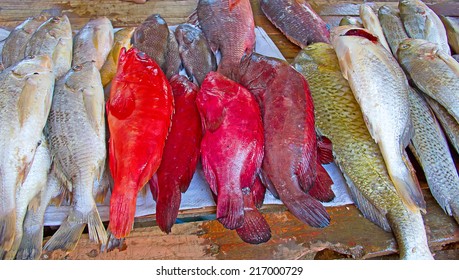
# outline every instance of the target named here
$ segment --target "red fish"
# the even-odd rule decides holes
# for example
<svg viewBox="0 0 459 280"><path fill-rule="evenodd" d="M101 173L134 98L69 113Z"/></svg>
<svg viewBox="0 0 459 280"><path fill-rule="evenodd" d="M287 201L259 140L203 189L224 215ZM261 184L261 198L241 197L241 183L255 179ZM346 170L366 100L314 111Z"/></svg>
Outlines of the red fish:
<svg viewBox="0 0 459 280"><path fill-rule="evenodd" d="M171 123L171 119L173 112L173 97L171 87L166 77L158 65L144 53L132 48L127 51L123 48L120 54L116 76L113 80L109 100L106 105L110 135L109 144L109 164L114 183L110 204L110 218L109 229L116 238L121 238L127 236L132 228L135 214L137 193L147 182L159 167L165 142Z"/></svg>
<svg viewBox="0 0 459 280"><path fill-rule="evenodd" d="M171 78L170 82L174 96L175 112L172 119L172 125L165 144L162 161L158 170L150 181L150 187L157 203L156 210L156 220L158 225L164 232L169 233L177 217L181 200L181 193L186 191L191 181L197 165L199 155L202 132L200 116L195 102L199 88L184 76L180 75L176 75Z"/></svg>
<svg viewBox="0 0 459 280"><path fill-rule="evenodd" d="M216 195L217 213L217 218L227 229L239 229L240 236L245 241L251 243L258 243L267 241L270 237L269 226L256 208L253 196L253 191L258 195L259 190L251 190L260 169L263 157L263 126L259 109L257 102L247 90L235 82L216 72L210 72L206 77L196 100L204 130L204 134L201 144L201 156L204 173L212 191ZM256 185L254 189L260 186Z"/></svg>

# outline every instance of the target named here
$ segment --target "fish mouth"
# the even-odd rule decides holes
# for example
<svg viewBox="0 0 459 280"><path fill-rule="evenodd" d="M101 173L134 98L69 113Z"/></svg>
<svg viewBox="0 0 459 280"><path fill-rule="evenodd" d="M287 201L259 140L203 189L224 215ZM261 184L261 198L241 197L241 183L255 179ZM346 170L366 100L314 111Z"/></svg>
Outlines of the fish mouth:
<svg viewBox="0 0 459 280"><path fill-rule="evenodd" d="M369 40L374 43L377 43L378 41L378 37L363 29L350 29L344 34L340 36L357 36L365 38Z"/></svg>

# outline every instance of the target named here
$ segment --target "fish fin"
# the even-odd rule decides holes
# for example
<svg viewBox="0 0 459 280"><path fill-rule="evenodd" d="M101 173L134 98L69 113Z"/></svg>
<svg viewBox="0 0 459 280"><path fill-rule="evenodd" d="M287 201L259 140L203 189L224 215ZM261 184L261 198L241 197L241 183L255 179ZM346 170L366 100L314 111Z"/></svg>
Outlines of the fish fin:
<svg viewBox="0 0 459 280"><path fill-rule="evenodd" d="M106 171L101 174L103 174L101 180L99 180L99 184L101 185L97 190L94 197L95 197L95 199L96 203L103 204L106 198L108 191L110 188L110 183L109 176L107 171Z"/></svg>
<svg viewBox="0 0 459 280"><path fill-rule="evenodd" d="M323 202L329 202L335 198L335 195L331 187L333 184L333 182L329 175L322 165L321 165L319 161L317 164L316 171L317 174L316 179L314 184L310 189L308 193L313 197Z"/></svg>
<svg viewBox="0 0 459 280"><path fill-rule="evenodd" d="M150 180L149 183L150 188L154 201L157 202L158 192L158 178L157 173L155 173Z"/></svg>
<svg viewBox="0 0 459 280"><path fill-rule="evenodd" d="M243 223L244 219L244 207L243 203L242 192L239 187L228 184L229 185L221 186L219 187L217 195L217 207L216 216L219 221L225 228L230 229L235 229L241 227Z"/></svg>
<svg viewBox="0 0 459 280"><path fill-rule="evenodd" d="M117 238L122 238L127 236L133 228L136 209L136 194L133 194L125 192L120 194L112 193L110 201L110 218L109 229L113 235Z"/></svg>
<svg viewBox="0 0 459 280"><path fill-rule="evenodd" d="M252 193L248 190L243 194L244 200L244 220L242 226L236 229L236 231L240 238L245 242L251 244L258 244L266 242L271 238L271 230L267 222L258 210L255 205L253 199Z"/></svg>
<svg viewBox="0 0 459 280"><path fill-rule="evenodd" d="M259 177L261 182L271 193L276 199L279 199L279 195L272 182L269 178L269 177L263 169L261 169L260 172Z"/></svg>
<svg viewBox="0 0 459 280"><path fill-rule="evenodd" d="M348 72L353 72L352 65L352 61L351 54L350 50L347 50L344 55L344 56L339 58L339 60L345 62L339 64L342 65L342 74L345 79L348 80Z"/></svg>
<svg viewBox="0 0 459 280"><path fill-rule="evenodd" d="M24 231L24 234L19 247L15 258L18 260L38 260L42 254L43 238L43 225L35 225L33 229L29 228Z"/></svg>
<svg viewBox="0 0 459 280"><path fill-rule="evenodd" d="M351 196L358 209L361 211L364 217L380 227L387 232L391 232L391 228L385 212L382 211L373 205L358 189L354 184L350 178L343 172L343 175L346 180L348 188L350 191Z"/></svg>
<svg viewBox="0 0 459 280"><path fill-rule="evenodd" d="M204 120L202 121L203 125L203 126L207 131L212 132L216 131L221 125L222 124L226 114L226 110L227 109L222 106L216 106L212 108L213 109L205 112Z"/></svg>
<svg viewBox="0 0 459 280"><path fill-rule="evenodd" d="M199 24L198 16L197 11L197 7L188 17L186 23L188 23L198 26Z"/></svg>
<svg viewBox="0 0 459 280"><path fill-rule="evenodd" d="M318 141L317 140L318 146L318 158L320 159L320 163L322 164L326 164L330 163L334 161L332 146L332 142L327 137L323 136L321 136L317 137Z"/></svg>
<svg viewBox="0 0 459 280"><path fill-rule="evenodd" d="M257 176L254 183L251 188L251 190L253 198L254 203L257 208L261 208L262 205L264 201L266 190L266 189L261 180L259 176Z"/></svg>
<svg viewBox="0 0 459 280"><path fill-rule="evenodd" d="M0 251L2 250L6 252L7 251L12 247L14 239L15 232L16 218L16 212L17 211L13 210L8 213L4 214L0 216Z"/></svg>
<svg viewBox="0 0 459 280"><path fill-rule="evenodd" d="M17 108L19 122L22 127L29 118L35 114L31 113L39 106L35 105L38 101L35 99L36 95L35 93L37 90L37 86L36 82L32 79L26 79L18 100Z"/></svg>
<svg viewBox="0 0 459 280"><path fill-rule="evenodd" d="M106 104L106 108L107 114L110 114L117 118L121 120L125 119L131 115L135 108L135 99L133 91L130 89L128 90L120 90L112 91L109 99Z"/></svg>
<svg viewBox="0 0 459 280"><path fill-rule="evenodd" d="M229 11L232 11L234 7L236 7L239 3L241 0L230 0L228 1L229 5Z"/></svg>
<svg viewBox="0 0 459 280"><path fill-rule="evenodd" d="M450 204L451 214L458 224L459 222L459 199L457 198L452 202Z"/></svg>
<svg viewBox="0 0 459 280"><path fill-rule="evenodd" d="M61 184L59 188L59 190L56 196L55 196L50 200L50 204L60 207L63 201L68 201L70 200L69 196L71 196L71 194L67 187Z"/></svg>
<svg viewBox="0 0 459 280"><path fill-rule="evenodd" d="M180 187L170 183L165 183L158 189L158 193L156 209L156 219L157 223L161 230L167 234L171 232L171 229L175 222L178 215L181 199L181 194Z"/></svg>
<svg viewBox="0 0 459 280"><path fill-rule="evenodd" d="M28 210L30 210L34 212L36 212L40 206L41 202L41 192L46 191L43 189L36 195L35 195L29 203L28 206Z"/></svg>
<svg viewBox="0 0 459 280"><path fill-rule="evenodd" d="M312 227L321 228L328 226L330 222L330 217L325 208L321 203L310 195L298 189L292 193L291 190L284 192L279 192L280 198L284 203L291 213L302 222L307 224Z"/></svg>
<svg viewBox="0 0 459 280"><path fill-rule="evenodd" d="M446 53L439 49L436 54L437 54L438 57L445 62L450 69L458 76L459 76L459 63L450 55Z"/></svg>
<svg viewBox="0 0 459 280"><path fill-rule="evenodd" d="M95 133L100 137L105 137L105 135L102 135L105 130L104 123L105 112L104 107L99 101L104 101L102 100L96 100L99 98L97 95L93 94L93 90L84 89L82 95L83 101L85 108L86 114L92 127Z"/></svg>
<svg viewBox="0 0 459 280"><path fill-rule="evenodd" d="M69 192L71 192L73 188L73 185L66 174L65 174L64 170L61 166L58 160L53 160L53 167L52 171L60 184L66 187Z"/></svg>
<svg viewBox="0 0 459 280"><path fill-rule="evenodd" d="M124 244L125 238L121 238L119 239L114 236L109 230L108 232L108 239L107 243L101 245L101 252L108 252L112 251L117 248L121 251L125 250L127 247L125 243Z"/></svg>

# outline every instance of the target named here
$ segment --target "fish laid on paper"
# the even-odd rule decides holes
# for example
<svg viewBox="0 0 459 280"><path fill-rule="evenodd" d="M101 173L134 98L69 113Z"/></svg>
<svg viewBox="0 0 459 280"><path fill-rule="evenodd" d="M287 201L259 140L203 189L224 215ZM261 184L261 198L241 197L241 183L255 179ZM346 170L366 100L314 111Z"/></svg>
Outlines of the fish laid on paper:
<svg viewBox="0 0 459 280"><path fill-rule="evenodd" d="M358 27L363 28L363 24L360 18L348 16L344 16L341 20L339 24L341 26L348 25L352 25Z"/></svg>
<svg viewBox="0 0 459 280"><path fill-rule="evenodd" d="M150 181L150 186L154 198L157 203L156 208L156 222L163 232L169 233L177 217L181 200L181 193L185 192L189 186L197 165L200 153L200 147L202 135L201 121L198 110L196 106L196 98L199 88L184 76L180 75L175 75L170 80L172 90L174 98L174 113L172 120L171 128L166 140L163 152L161 163L157 171Z"/></svg>
<svg viewBox="0 0 459 280"><path fill-rule="evenodd" d="M433 196L448 215L453 216L459 224L459 177L446 140L441 128L429 106L421 94L414 89L412 89L409 95L411 113L414 130L414 134L411 143L410 148L413 153L422 167L430 190Z"/></svg>
<svg viewBox="0 0 459 280"><path fill-rule="evenodd" d="M12 66L0 73L0 120L1 125L0 132L0 176L0 251L7 251L11 248L14 238L16 218L16 193L25 180L33 161L36 149L41 139L42 132L47 120L51 104L55 79L52 69L51 59L47 56L37 56L32 58L27 58Z"/></svg>
<svg viewBox="0 0 459 280"><path fill-rule="evenodd" d="M168 79L174 75L179 73L181 62L178 48L178 44L173 33L171 33L165 20L158 14L154 14L149 17L135 29L132 39L133 46L137 48L140 51L144 52L160 66L162 70L166 75Z"/></svg>
<svg viewBox="0 0 459 280"><path fill-rule="evenodd" d="M261 0L260 5L261 9L268 19L292 42L302 48L311 43L318 42L330 43L330 34L327 25L313 9L306 0Z"/></svg>
<svg viewBox="0 0 459 280"><path fill-rule="evenodd" d="M83 26L75 36L73 42L73 51L72 66L76 66L88 61L95 61L95 65L97 69L101 69L113 45L114 39L113 28L110 20L105 17L101 17L89 21L85 26Z"/></svg>
<svg viewBox="0 0 459 280"><path fill-rule="evenodd" d="M109 147L109 164L111 173L114 180L114 185L110 201L110 218L109 229L116 239L127 236L132 229L136 207L137 194L144 186L157 170L160 164L167 134L170 128L173 111L173 96L171 87L165 75L157 64L146 54L133 47L127 51L123 47L121 51L116 75L112 82L110 97L107 103L107 115L110 134Z"/></svg>
<svg viewBox="0 0 459 280"><path fill-rule="evenodd" d="M201 84L207 74L208 73L217 69L216 59L214 54L210 48L202 31L196 26L189 24L180 24L175 30L175 36L179 45L179 51L182 62L187 73L191 78L192 76L194 80L199 86Z"/></svg>
<svg viewBox="0 0 459 280"><path fill-rule="evenodd" d="M459 54L459 19L455 17L451 17L441 16L441 20L443 23L446 29L448 41L452 49L455 54Z"/></svg>
<svg viewBox="0 0 459 280"><path fill-rule="evenodd" d="M389 6L383 5L385 6L380 7L378 11L378 17L385 36L389 45L393 55L396 56L399 45L405 39L409 38L406 32L398 10Z"/></svg>
<svg viewBox="0 0 459 280"><path fill-rule="evenodd" d="M70 251L75 248L87 223L90 241L105 243L107 239L107 235L97 209L93 194L94 180L101 178L105 163L106 156L104 95L99 72L94 62L90 61L77 66L73 66L71 70L56 82L53 101L48 121L48 137L55 170L62 184L67 185L72 191L72 204L66 221L62 223L58 230L45 245L44 250L49 251L59 250Z"/></svg>
<svg viewBox="0 0 459 280"><path fill-rule="evenodd" d="M255 37L253 13L251 7L250 0L238 0L234 1L220 0L199 0L197 8L197 14L199 23L212 50L215 54L219 49L222 57L218 67L218 72L230 78L234 79L237 73L241 59L245 55L250 55L254 49L255 45Z"/></svg>
<svg viewBox="0 0 459 280"><path fill-rule="evenodd" d="M115 32L114 37L114 42L105 62L100 71L102 83L104 87L108 85L116 74L117 67L119 55L123 47L127 49L131 48L131 38L133 33L135 29L134 27L127 27L122 29Z"/></svg>
<svg viewBox="0 0 459 280"><path fill-rule="evenodd" d="M432 259L427 242L427 238L422 217L419 211L412 212L407 209L398 195L388 174L381 152L369 133L359 106L348 83L342 75L336 54L331 45L318 43L309 46L301 51L293 63L294 67L306 77L309 83L314 103L317 128L333 142L333 150L336 162L345 176L353 198L357 206L365 217L387 231L392 230L396 238L402 259Z"/></svg>
<svg viewBox="0 0 459 280"><path fill-rule="evenodd" d="M412 80L420 90L444 106L451 115L459 122L459 63L448 54L442 51L438 45L421 39L407 39L400 44L398 52L398 57L400 64L410 76Z"/></svg>
<svg viewBox="0 0 459 280"><path fill-rule="evenodd" d="M364 29L343 26L335 28L332 32L332 42L337 54L343 75L348 81L356 99L359 103L369 131L371 135L380 148L390 176L399 194L410 209L415 210L420 209L425 210L425 203L414 169L409 160L405 150L412 136L412 126L408 98L409 88L406 76L391 53L379 44L378 38Z"/></svg>
<svg viewBox="0 0 459 280"><path fill-rule="evenodd" d="M25 50L27 42L31 38L33 34L39 27L43 23L49 18L43 14L35 17L31 17L27 19L12 30L5 42L2 52L2 61L4 68L7 68L23 59L25 56Z"/></svg>
<svg viewBox="0 0 459 280"><path fill-rule="evenodd" d="M307 82L302 75L290 66L287 62L254 53L243 61L238 82L252 93L258 101L260 107L264 125L265 153L263 161L261 178L265 186L276 196L280 198L293 215L303 222L315 227L324 227L329 224L330 218L324 206L315 198L309 194L310 189L319 184L325 184L324 188L329 189L333 183L320 163L321 159L317 152L318 148L316 133L314 125L314 116L313 105ZM332 191L329 197L333 198Z"/></svg>
<svg viewBox="0 0 459 280"><path fill-rule="evenodd" d="M441 49L446 53L450 55L450 49L448 44L447 33L440 19L429 7L419 0L400 0L399 5L400 15L406 31L410 38L417 39L423 39L438 44Z"/></svg>
<svg viewBox="0 0 459 280"><path fill-rule="evenodd" d="M360 7L359 11L360 17L362 20L364 28L366 29L378 37L379 41L386 49L390 51L390 48L387 41L385 37L380 23L378 17L370 6L366 4L361 4Z"/></svg>
<svg viewBox="0 0 459 280"><path fill-rule="evenodd" d="M58 79L69 71L71 67L73 46L71 25L67 16L65 15L59 16L51 17L40 26L28 41L25 50L25 56L34 55L47 55L52 58L55 76Z"/></svg>
<svg viewBox="0 0 459 280"><path fill-rule="evenodd" d="M201 118L204 132L201 144L201 155L203 170L207 181L216 198L217 211L216 216L219 221L225 228L232 229L242 228L238 233L245 242L257 244L268 241L271 236L270 229L266 221L255 206L251 189L254 184L262 163L264 143L263 126L259 107L255 99L249 91L233 81L216 72L210 72L206 77L199 92L196 102Z"/></svg>

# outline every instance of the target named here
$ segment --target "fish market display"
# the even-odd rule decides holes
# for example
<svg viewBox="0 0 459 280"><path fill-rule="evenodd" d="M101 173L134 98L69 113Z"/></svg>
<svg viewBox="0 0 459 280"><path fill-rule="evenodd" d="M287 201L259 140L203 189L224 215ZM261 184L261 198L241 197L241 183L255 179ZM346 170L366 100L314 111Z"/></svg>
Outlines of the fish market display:
<svg viewBox="0 0 459 280"><path fill-rule="evenodd" d="M198 27L190 24L180 24L175 30L175 36L179 45L179 51L181 60L188 75L193 78L196 83L200 85L208 73L217 69L216 59L212 51L209 46L203 33Z"/></svg>
<svg viewBox="0 0 459 280"><path fill-rule="evenodd" d="M361 4L363 5L360 5L359 13L363 23L364 28L371 32L373 34L377 36L379 41L386 49L390 51L390 48L383 33L383 31L380 23L378 17L370 6L366 4Z"/></svg>
<svg viewBox="0 0 459 280"><path fill-rule="evenodd" d="M137 193L153 175L159 167L166 138L171 125L171 121L173 110L173 97L171 88L166 77L157 64L146 54L133 47L127 51L122 49L119 60L117 74L113 80L109 100L107 104L107 115L110 134L109 147L109 163L112 176L114 180L114 185L110 202L110 218L109 229L116 238L126 237L132 229L135 214Z"/></svg>
<svg viewBox="0 0 459 280"><path fill-rule="evenodd" d="M302 48L311 43L318 42L330 43L330 34L327 25L313 9L306 0L261 0L260 5L261 9L268 19L292 42Z"/></svg>
<svg viewBox="0 0 459 280"><path fill-rule="evenodd" d="M114 39L113 28L110 20L105 17L101 17L89 21L86 25L81 28L74 38L73 55L72 66L76 66L88 61L95 61L95 65L97 69L101 69L112 47Z"/></svg>
<svg viewBox="0 0 459 280"><path fill-rule="evenodd" d="M26 45L29 40L40 25L48 19L47 15L42 14L35 17L31 17L27 19L12 30L5 42L2 52L2 62L5 69L17 63L22 60L25 56L25 51Z"/></svg>
<svg viewBox="0 0 459 280"><path fill-rule="evenodd" d="M204 173L212 191L216 197L217 210L215 215L225 228L232 229L243 228L237 232L244 241L257 244L269 240L271 236L269 226L255 206L251 189L260 170L263 158L263 127L259 107L251 93L241 86L216 72L210 72L206 77L196 100L199 112L201 116L204 132L201 147L201 156Z"/></svg>
<svg viewBox="0 0 459 280"><path fill-rule="evenodd" d="M333 150L336 162L344 174L354 200L357 206L366 218L370 220L385 230L394 232L402 259L433 259L427 244L427 239L422 217L419 211L412 212L407 209L399 197L389 177L381 152L368 131L358 103L355 98L349 85L342 75L336 54L331 46L323 43L318 43L309 46L299 53L294 62L293 66L306 77L309 83L315 107L316 124L319 130L333 142Z"/></svg>
<svg viewBox="0 0 459 280"><path fill-rule="evenodd" d="M324 184L326 188L330 188L332 183L326 172L320 164L321 160L317 152L318 147L314 123L314 117L313 106L307 83L303 76L291 67L287 62L254 53L243 61L238 81L254 95L259 103L264 124L265 152L262 168L261 178L264 184L275 196L280 198L293 215L303 222L315 227L324 227L329 224L330 218L323 205L307 192L316 184Z"/></svg>
<svg viewBox="0 0 459 280"><path fill-rule="evenodd" d="M154 14L150 16L141 24L136 28L132 37L132 45L142 52L144 52L160 66L162 70L166 75L168 79L179 72L181 62L178 49L178 44L173 33L171 33L165 20L158 14Z"/></svg>
<svg viewBox="0 0 459 280"><path fill-rule="evenodd" d="M55 78L52 69L51 59L47 56L28 57L0 73L0 120L1 124L0 139L0 175L0 254L11 249L14 240L17 211L16 199L18 190L24 182L34 159L35 151L41 140L42 132L47 120L51 103Z"/></svg>
<svg viewBox="0 0 459 280"><path fill-rule="evenodd" d="M110 83L116 73L119 55L123 47L127 49L131 48L131 38L133 33L135 29L134 27L127 27L122 29L115 32L114 37L114 42L112 47L110 51L104 64L100 70L101 80L104 87Z"/></svg>
<svg viewBox="0 0 459 280"><path fill-rule="evenodd" d="M450 153L446 139L433 113L420 93L412 89L409 95L412 120L414 128L414 133L410 147L416 157L423 168L429 188L433 196L448 215L453 216L459 224L459 177L453 160Z"/></svg>
<svg viewBox="0 0 459 280"><path fill-rule="evenodd" d="M351 25L363 28L363 25L361 19L359 18L348 16L346 16L342 18L339 24L341 26L347 25Z"/></svg>
<svg viewBox="0 0 459 280"><path fill-rule="evenodd" d="M405 39L409 38L406 32L398 10L393 8L389 6L383 5L385 6L380 7L378 11L378 17L385 36L389 45L393 55L396 56L399 45Z"/></svg>
<svg viewBox="0 0 459 280"><path fill-rule="evenodd" d="M387 167L390 176L399 194L411 210L419 209L425 210L425 202L412 166L407 156L405 149L412 135L412 126L411 122L408 96L409 88L406 76L391 53L379 44L377 37L363 29L343 26L332 30L332 43L336 51L341 69L361 107L368 129L372 137L379 146Z"/></svg>
<svg viewBox="0 0 459 280"><path fill-rule="evenodd" d="M410 38L417 39L423 39L438 44L441 49L446 53L450 55L450 49L448 43L446 31L440 19L429 7L419 0L400 0L399 5L400 15L406 31Z"/></svg>
<svg viewBox="0 0 459 280"><path fill-rule="evenodd" d="M446 29L448 41L454 53L459 54L459 20L458 18L442 16L440 17Z"/></svg>
<svg viewBox="0 0 459 280"><path fill-rule="evenodd" d="M420 90L438 102L459 122L459 63L446 53L442 51L438 45L421 39L406 39L400 46L398 52L399 61L402 66L409 74L413 81Z"/></svg>
<svg viewBox="0 0 459 280"><path fill-rule="evenodd" d="M177 217L181 200L181 194L187 190L195 171L199 156L201 139L202 135L201 121L198 110L195 103L199 88L184 76L180 75L176 75L171 78L170 82L174 98L174 113L172 120L171 128L166 140L163 152L161 163L156 173L150 181L150 186L155 199L157 203L156 208L156 220L159 226L164 232L169 233Z"/></svg>
<svg viewBox="0 0 459 280"><path fill-rule="evenodd" d="M255 39L254 22L252 10L249 0L228 1L226 0L199 0L197 8L197 14L200 26L205 35L211 49L215 54L218 49L221 53L221 60L218 67L218 72L230 78L235 78L239 69L240 62L243 56L252 54L255 44Z"/></svg>
<svg viewBox="0 0 459 280"><path fill-rule="evenodd" d="M54 159L55 170L60 180L60 183L65 185L72 190L72 204L66 221L62 223L58 230L45 245L44 250L49 251L59 250L69 251L74 250L87 223L90 241L105 243L107 239L106 232L99 215L93 195L94 181L101 178L105 164L106 153L104 95L99 72L94 62L89 61L77 66L73 66L69 72L56 82L51 110L49 115L48 124L50 149Z"/></svg>

